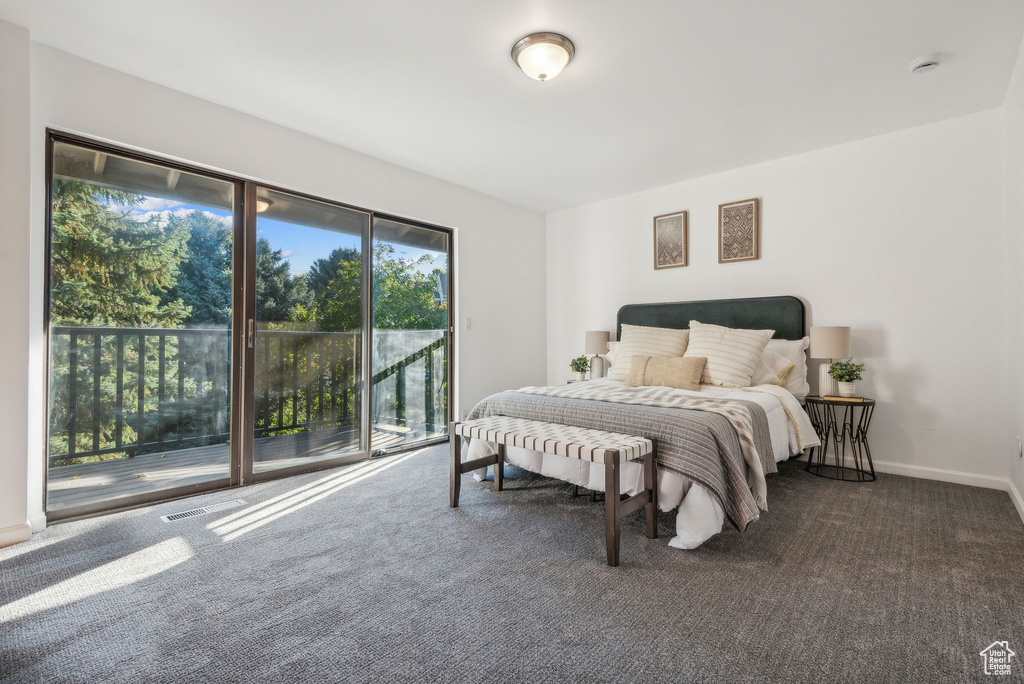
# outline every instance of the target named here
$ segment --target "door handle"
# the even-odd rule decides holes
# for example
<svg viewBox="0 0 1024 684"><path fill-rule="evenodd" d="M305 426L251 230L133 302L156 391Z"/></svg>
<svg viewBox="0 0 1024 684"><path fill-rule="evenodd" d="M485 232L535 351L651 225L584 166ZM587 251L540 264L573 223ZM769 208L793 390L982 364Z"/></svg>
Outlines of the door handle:
<svg viewBox="0 0 1024 684"><path fill-rule="evenodd" d="M249 349L252 349L254 345L254 319L248 319L248 326L247 345Z"/></svg>

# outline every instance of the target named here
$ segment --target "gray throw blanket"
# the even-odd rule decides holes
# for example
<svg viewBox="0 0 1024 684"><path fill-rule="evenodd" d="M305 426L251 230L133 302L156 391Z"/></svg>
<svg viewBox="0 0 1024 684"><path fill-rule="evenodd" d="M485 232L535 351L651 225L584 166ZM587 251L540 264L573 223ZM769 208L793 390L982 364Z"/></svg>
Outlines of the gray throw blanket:
<svg viewBox="0 0 1024 684"><path fill-rule="evenodd" d="M658 465L698 483L717 498L730 521L741 531L759 518L758 503L746 476L743 441L748 441L762 473L777 472L765 410L754 402L732 400L696 398L663 393L659 397L645 396L643 392L659 388L630 388L633 399L627 403L608 394L608 388L598 388L596 382L590 387L572 387L528 388L496 394L481 401L470 414L470 419L499 415L584 427L641 436L656 440ZM742 411L749 422L737 421L750 426L737 429L736 411Z"/></svg>

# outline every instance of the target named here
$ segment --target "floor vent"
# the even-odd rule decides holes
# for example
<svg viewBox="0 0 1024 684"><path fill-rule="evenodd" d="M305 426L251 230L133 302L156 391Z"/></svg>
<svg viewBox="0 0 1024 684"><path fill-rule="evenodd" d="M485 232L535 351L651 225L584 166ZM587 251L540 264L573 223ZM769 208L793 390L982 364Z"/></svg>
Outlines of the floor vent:
<svg viewBox="0 0 1024 684"><path fill-rule="evenodd" d="M210 513L238 507L246 504L246 501L242 499L236 499L202 507L162 516L161 519L165 522L172 522Z"/></svg>

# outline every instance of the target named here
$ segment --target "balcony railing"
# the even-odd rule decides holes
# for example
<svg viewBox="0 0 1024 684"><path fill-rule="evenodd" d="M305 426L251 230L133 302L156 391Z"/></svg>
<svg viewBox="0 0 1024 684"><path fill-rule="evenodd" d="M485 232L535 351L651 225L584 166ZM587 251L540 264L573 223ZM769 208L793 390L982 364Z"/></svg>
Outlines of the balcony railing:
<svg viewBox="0 0 1024 684"><path fill-rule="evenodd" d="M51 329L50 466L56 466L103 457L126 456L227 442L229 436L230 338L227 329L170 329L61 326ZM359 426L361 411L361 334L265 330L257 333L254 348L254 429L257 437L334 427ZM374 334L374 368L384 368L372 376L374 403L372 409L374 423L414 428L426 434L445 431L447 407L447 330L424 331L380 331ZM409 389L422 395L410 400Z"/></svg>

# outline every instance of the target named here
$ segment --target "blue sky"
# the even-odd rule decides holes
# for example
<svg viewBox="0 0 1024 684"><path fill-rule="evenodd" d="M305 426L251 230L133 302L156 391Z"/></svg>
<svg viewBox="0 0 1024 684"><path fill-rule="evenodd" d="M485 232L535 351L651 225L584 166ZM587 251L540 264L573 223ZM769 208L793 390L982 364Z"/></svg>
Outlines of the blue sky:
<svg viewBox="0 0 1024 684"><path fill-rule="evenodd" d="M281 250L283 258L289 261L293 275L306 273L315 260L327 256L333 249L341 247L359 248L361 240L356 236L269 219L261 216L257 221L257 235L267 239L273 248ZM137 206L115 208L128 211L141 221L155 216L165 217L197 210L230 224L233 216L227 211L178 201L155 198L148 198ZM432 252L405 246L396 246L396 256L417 261L425 253L434 257L432 264L419 269L428 274L434 267L444 267L446 256L443 252Z"/></svg>

